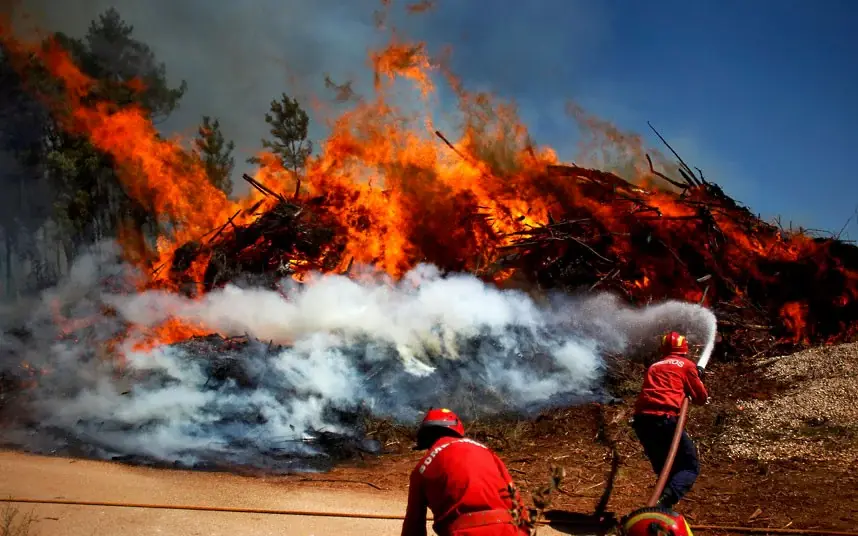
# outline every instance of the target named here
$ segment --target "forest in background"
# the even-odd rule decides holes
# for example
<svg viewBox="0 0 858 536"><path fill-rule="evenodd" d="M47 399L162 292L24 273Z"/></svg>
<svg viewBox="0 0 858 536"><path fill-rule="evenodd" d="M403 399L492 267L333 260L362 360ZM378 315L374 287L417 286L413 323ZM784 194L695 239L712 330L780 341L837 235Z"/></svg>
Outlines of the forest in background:
<svg viewBox="0 0 858 536"><path fill-rule="evenodd" d="M131 198L124 190L111 157L96 149L85 136L63 131L42 98L58 90L53 79L34 62L25 69L15 68L4 45L0 42L0 187L3 193L0 198L0 299L8 302L52 286L86 245L114 237L123 223L143 230L153 240L170 225L157 217L152 208ZM84 36L77 38L57 32L48 38L67 50L83 72L99 82L93 97L122 106L133 104L146 111L155 125L163 122L179 107L187 88L187 82L170 83L166 68L147 44L135 38L133 27L112 7L93 20ZM262 140L261 148L277 155L287 169L299 171L313 149L307 137L309 117L298 102L284 93L272 102L265 119L270 127L271 139ZM186 155L201 162L211 183L230 196L235 165L234 144L223 133L217 116L203 116Z"/></svg>

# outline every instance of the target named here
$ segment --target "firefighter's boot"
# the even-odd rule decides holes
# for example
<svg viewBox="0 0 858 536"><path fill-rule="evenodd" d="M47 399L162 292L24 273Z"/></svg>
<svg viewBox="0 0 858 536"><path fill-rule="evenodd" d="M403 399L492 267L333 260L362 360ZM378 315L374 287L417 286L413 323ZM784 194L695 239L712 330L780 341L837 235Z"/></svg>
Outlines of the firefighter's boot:
<svg viewBox="0 0 858 536"><path fill-rule="evenodd" d="M657 503L657 507L658 506L672 511L677 502L679 502L675 495L670 488L667 488L662 494Z"/></svg>

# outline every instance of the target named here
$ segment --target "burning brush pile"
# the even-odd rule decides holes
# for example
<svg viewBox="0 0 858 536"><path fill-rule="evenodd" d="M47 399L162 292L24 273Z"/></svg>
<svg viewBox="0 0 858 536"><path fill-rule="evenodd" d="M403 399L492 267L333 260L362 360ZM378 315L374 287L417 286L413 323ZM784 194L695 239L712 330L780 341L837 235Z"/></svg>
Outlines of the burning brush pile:
<svg viewBox="0 0 858 536"><path fill-rule="evenodd" d="M349 273L354 262L382 266L395 276L419 261L427 261L448 272L469 272L492 284L568 292L611 292L636 305L672 299L705 304L719 318L720 340L715 352L729 359L785 352L803 344L841 341L854 335L858 313L858 248L834 238L813 237L801 231L788 231L759 219L680 159L678 179L655 170L647 154L651 174L674 190L633 184L612 173L570 165L538 164L508 176L471 163L480 173L470 190L457 191L443 184L430 185L434 170L414 166L402 183L387 189L326 189L300 200L288 200L245 175L245 180L274 200L274 206L243 226L227 221L207 241L183 244L169 264L170 279L184 282L189 292L212 290L242 275L253 274L272 286L287 275L300 280L310 271ZM189 266L203 258L203 268L189 274ZM458 157L469 160L436 132Z"/></svg>
<svg viewBox="0 0 858 536"><path fill-rule="evenodd" d="M39 61L65 91L55 117L64 130L83 136L114 162L127 194L168 223L169 233L154 240L139 229L125 229L116 248L101 245L77 261L66 279L16 316L23 329L5 331L0 341L4 378L12 374L25 389L8 405L14 418L2 432L3 441L35 450L195 466L251 465L274 471L316 468L313 462L379 449L362 438L368 414L410 423L430 405L452 405L469 418L509 413L528 415L549 406L608 399L603 383L606 356L635 357L650 351L665 328L687 331L697 353L735 357L779 351L801 343L843 339L853 334L858 318L858 249L838 241L787 232L761 221L680 160L677 168L655 152L652 160L633 136L618 148L634 157L627 176L561 163L552 149L534 145L512 107L483 94L470 94L427 55L423 45L398 41L370 54L375 94L357 100L334 121L320 152L295 173L264 153L247 197L234 201L212 186L179 141L163 139L142 109L105 104L92 95L93 82L56 46L31 47L7 36L10 54ZM434 69L451 80L464 119L459 139L451 141L438 130L431 114L408 114L395 104L393 85L412 82L425 105L435 89ZM613 128L601 126L611 141L622 138ZM721 327L717 347L715 314Z"/></svg>

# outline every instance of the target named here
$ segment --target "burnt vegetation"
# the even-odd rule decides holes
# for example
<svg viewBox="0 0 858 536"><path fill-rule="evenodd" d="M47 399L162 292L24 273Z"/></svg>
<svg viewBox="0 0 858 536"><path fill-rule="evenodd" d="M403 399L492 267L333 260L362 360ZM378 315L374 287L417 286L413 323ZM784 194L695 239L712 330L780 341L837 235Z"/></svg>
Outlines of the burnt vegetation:
<svg viewBox="0 0 858 536"><path fill-rule="evenodd" d="M713 309L719 320L720 335L714 358L725 360L781 354L809 344L846 341L853 336L858 315L858 248L833 236L817 236L804 229L788 230L762 220L680 160L677 180L653 169L654 177L669 183L673 190L637 186L609 172L570 165L550 165L531 181L557 186L557 191L575 191L576 202L561 203L558 212L549 214L547 221L512 234L494 236L498 244L487 262L468 262L457 256L431 255L426 258L447 271L469 271L491 283L503 272L515 274L503 283L542 291L617 293L634 305L669 299L697 301ZM272 286L281 278L311 271L329 272L343 264L347 230L328 211L330 196L287 199L245 175L254 187L279 200L273 209L260 214L251 224L240 226L228 221L203 243L183 246L171 267L178 279L190 261L203 254L209 257L202 287L205 292L249 273ZM479 212L465 223L473 233L485 233ZM420 224L412 233L420 241ZM665 199L669 200L670 213L664 212ZM420 251L440 250L430 245Z"/></svg>

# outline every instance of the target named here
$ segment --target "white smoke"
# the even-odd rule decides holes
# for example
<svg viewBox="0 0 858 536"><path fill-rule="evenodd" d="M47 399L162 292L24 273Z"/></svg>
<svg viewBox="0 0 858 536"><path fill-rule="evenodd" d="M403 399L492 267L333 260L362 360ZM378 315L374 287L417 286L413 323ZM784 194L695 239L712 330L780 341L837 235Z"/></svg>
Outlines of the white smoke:
<svg viewBox="0 0 858 536"><path fill-rule="evenodd" d="M434 266L419 265L401 280L316 274L304 285L285 279L279 291L230 285L195 300L163 292L134 293L124 286L129 269L115 262L115 249L104 247L78 261L67 280L27 309L26 330L7 330L0 342L5 369L19 371L22 361L45 372L18 402L17 414L27 416L4 434L6 441L34 449L68 449L99 457L128 457L174 463L264 464L269 470L292 469L297 456L319 454L312 444L302 441L321 431L348 434L355 430L348 416L360 409L411 423L427 406L449 405L471 418L499 412L530 412L549 405L576 403L605 396L601 387L605 354L636 356L653 350L662 330L681 329L708 354L714 345L715 319L711 312L693 304L669 302L640 309L629 308L610 295L552 296L547 304L538 304L524 292L499 290L465 274L442 275ZM112 351L109 345L129 325L154 326L172 318L203 325L227 337L245 336L249 342L195 340L142 352L133 350L133 340ZM58 310L71 322L86 319L87 326L63 337L55 320ZM110 352L123 352L124 362Z"/></svg>

